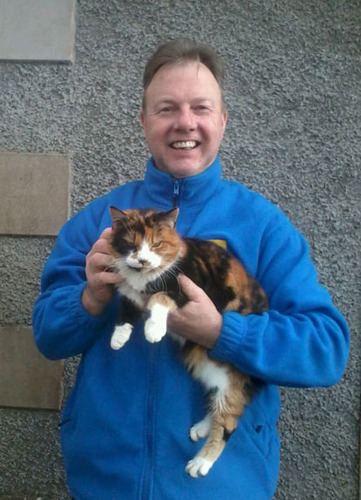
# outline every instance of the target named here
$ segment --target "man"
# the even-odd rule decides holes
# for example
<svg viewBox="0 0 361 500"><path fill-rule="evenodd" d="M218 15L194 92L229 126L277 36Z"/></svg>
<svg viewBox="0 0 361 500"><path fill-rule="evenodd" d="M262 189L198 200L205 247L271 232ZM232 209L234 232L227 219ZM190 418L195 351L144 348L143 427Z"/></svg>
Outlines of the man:
<svg viewBox="0 0 361 500"><path fill-rule="evenodd" d="M222 180L218 151L228 119L223 97L223 71L221 61L211 49L185 40L176 40L160 47L150 59L144 72L144 93L141 122L152 157L147 164L144 180L127 184L96 200L69 221L60 232L55 248L44 269L41 294L34 308L34 331L38 348L52 360L82 354L75 386L63 412L61 438L69 487L73 497L79 500L152 498L156 500L183 498L205 499L270 500L275 492L279 466L279 440L276 428L279 412L278 385L305 387L335 384L342 376L347 360L349 336L344 319L334 307L328 294L318 283L305 241L276 207L238 183ZM245 317L233 312L219 314L204 292L185 277L180 277L180 285L190 300L187 305L170 316L168 329L208 347L213 358L226 361L261 381L261 387L241 419L224 452L206 477L194 480L184 472L185 465L201 445L188 440L188 429L204 417L202 389L188 375L178 359L176 347L167 336L158 344L147 344L140 324L134 331L130 340L120 351L111 351L110 341L120 300L113 287L122 278L108 270L111 263L108 245L111 224L109 210L112 205L120 209L150 207L167 210L176 205L181 209L176 228L183 235L222 240L264 287L270 300L270 311L260 316L250 315Z"/></svg>

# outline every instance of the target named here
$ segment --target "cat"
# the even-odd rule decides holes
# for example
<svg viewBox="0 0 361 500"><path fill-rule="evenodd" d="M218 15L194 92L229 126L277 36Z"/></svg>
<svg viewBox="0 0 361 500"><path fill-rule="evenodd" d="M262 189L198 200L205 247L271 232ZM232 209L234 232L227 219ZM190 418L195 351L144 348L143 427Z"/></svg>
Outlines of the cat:
<svg viewBox="0 0 361 500"><path fill-rule="evenodd" d="M241 263L218 245L210 241L191 238L181 238L174 227L179 213L178 207L166 212L149 209L131 209L123 211L110 207L113 228L110 246L114 262L114 269L123 279L117 288L123 297L123 305L111 341L111 347L117 351L128 341L135 323L148 311L144 327L145 338L151 343L160 341L167 332L167 317L170 312L186 304L187 299L181 291L177 279L179 273L186 275L206 292L219 311L236 311L244 315L251 313L260 314L269 308L265 291L246 271ZM209 411L205 418L190 429L190 437L195 442L208 436L206 443L194 458L187 463L186 471L191 477L205 476L222 452L230 435L235 431L238 421L250 399L251 377L240 372L232 364L211 359L206 348L169 333L178 341L183 362L193 377L204 385L208 396Z"/></svg>

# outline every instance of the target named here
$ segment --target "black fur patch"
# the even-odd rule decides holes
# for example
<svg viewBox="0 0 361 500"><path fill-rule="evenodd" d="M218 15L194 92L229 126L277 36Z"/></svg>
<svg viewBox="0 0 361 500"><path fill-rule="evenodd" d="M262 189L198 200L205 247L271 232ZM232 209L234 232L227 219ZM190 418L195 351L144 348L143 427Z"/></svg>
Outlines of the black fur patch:
<svg viewBox="0 0 361 500"><path fill-rule="evenodd" d="M123 297L122 307L119 309L118 314L117 324L130 323L134 325L142 316L142 312L138 306L132 301L126 297Z"/></svg>
<svg viewBox="0 0 361 500"><path fill-rule="evenodd" d="M212 398L213 397L218 393L219 389L217 386L215 386L211 388L207 391L206 395L208 398Z"/></svg>
<svg viewBox="0 0 361 500"><path fill-rule="evenodd" d="M269 308L269 306L267 298L265 294L260 286L256 281L252 279L252 283L253 301L254 299L253 308L253 312L256 314L260 314Z"/></svg>
<svg viewBox="0 0 361 500"><path fill-rule="evenodd" d="M228 442L229 439L234 432L234 430L230 431L226 431L228 430L224 428L223 439L226 442Z"/></svg>

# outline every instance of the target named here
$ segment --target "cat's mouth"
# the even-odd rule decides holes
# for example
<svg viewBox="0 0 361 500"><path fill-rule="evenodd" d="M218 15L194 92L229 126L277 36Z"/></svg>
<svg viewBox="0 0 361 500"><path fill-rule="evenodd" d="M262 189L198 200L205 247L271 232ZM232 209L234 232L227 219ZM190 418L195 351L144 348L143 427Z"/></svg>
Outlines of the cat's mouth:
<svg viewBox="0 0 361 500"><path fill-rule="evenodd" d="M198 141L192 140L185 140L183 141L176 141L171 143L170 146L172 149L183 150L190 150L194 149L200 144Z"/></svg>
<svg viewBox="0 0 361 500"><path fill-rule="evenodd" d="M129 263L128 261L127 265L130 270L140 273L148 273L154 271L154 268L150 265L146 265L139 262L133 262Z"/></svg>

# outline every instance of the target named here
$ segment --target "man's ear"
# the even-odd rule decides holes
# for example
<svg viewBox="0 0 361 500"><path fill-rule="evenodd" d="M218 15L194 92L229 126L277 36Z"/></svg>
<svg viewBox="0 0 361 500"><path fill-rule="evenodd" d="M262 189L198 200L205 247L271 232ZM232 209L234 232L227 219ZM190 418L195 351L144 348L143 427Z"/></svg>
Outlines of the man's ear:
<svg viewBox="0 0 361 500"><path fill-rule="evenodd" d="M228 117L228 113L225 109L225 111L223 111L222 115L223 131L224 133L226 126Z"/></svg>
<svg viewBox="0 0 361 500"><path fill-rule="evenodd" d="M143 109L140 113L140 121L142 129L144 130L145 122L145 118Z"/></svg>

